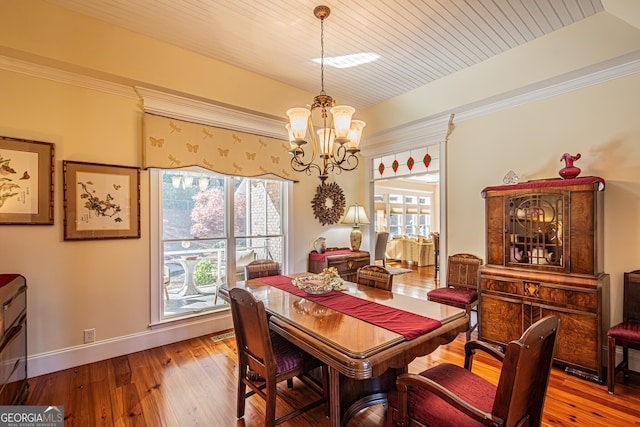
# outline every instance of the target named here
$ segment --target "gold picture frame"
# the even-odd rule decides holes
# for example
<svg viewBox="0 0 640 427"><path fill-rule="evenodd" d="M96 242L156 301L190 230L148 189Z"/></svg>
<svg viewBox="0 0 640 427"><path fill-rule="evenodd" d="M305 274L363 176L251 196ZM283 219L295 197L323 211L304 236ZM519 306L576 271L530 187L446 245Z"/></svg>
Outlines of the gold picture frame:
<svg viewBox="0 0 640 427"><path fill-rule="evenodd" d="M119 166L94 163L68 161L64 160L63 165L64 195L64 240L140 238L140 171L138 167Z"/></svg>
<svg viewBox="0 0 640 427"><path fill-rule="evenodd" d="M54 210L53 206L54 194L53 176L54 172L54 143L26 140L0 136L0 225L54 225Z"/></svg>

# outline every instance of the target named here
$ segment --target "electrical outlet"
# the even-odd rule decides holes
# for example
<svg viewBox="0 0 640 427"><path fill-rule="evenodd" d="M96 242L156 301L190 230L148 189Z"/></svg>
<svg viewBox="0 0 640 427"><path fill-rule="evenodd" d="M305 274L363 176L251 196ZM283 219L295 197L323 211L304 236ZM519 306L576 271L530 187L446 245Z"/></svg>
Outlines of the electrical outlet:
<svg viewBox="0 0 640 427"><path fill-rule="evenodd" d="M84 330L84 343L91 343L95 341L95 329L91 328L93 329L88 329Z"/></svg>

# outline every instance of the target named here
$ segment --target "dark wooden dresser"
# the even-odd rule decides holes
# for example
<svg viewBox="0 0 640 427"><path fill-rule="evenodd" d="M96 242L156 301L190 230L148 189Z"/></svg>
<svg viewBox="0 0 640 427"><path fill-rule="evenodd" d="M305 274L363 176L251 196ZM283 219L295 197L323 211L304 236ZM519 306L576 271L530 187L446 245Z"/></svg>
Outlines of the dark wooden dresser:
<svg viewBox="0 0 640 427"><path fill-rule="evenodd" d="M321 273L324 268L335 267L342 278L348 281L355 281L357 270L361 267L370 264L370 253L366 251L353 251L349 249L342 249L340 250L328 251L322 254L315 251L309 252L308 263L308 270L312 273Z"/></svg>
<svg viewBox="0 0 640 427"><path fill-rule="evenodd" d="M604 181L596 176L586 178L545 180L485 188L482 194L486 202L486 227L487 265L481 269L479 323L479 339L502 346L519 337L531 324L548 315L556 315L561 319L554 355L554 363L565 367L568 372L600 383L604 382L603 352L604 336L609 325L609 275L603 272L603 199Z"/></svg>
<svg viewBox="0 0 640 427"><path fill-rule="evenodd" d="M27 319L26 306L26 293L27 287L25 278L18 274L0 274L0 302L3 308L0 317L0 405L11 405L22 404L26 397L28 388L27 377L27 338L26 323Z"/></svg>

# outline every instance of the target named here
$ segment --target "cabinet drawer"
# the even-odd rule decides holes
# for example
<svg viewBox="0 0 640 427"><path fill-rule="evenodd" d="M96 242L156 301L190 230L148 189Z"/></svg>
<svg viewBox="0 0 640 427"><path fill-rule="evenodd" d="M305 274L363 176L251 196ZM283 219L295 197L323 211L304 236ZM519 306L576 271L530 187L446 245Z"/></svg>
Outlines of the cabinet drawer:
<svg viewBox="0 0 640 427"><path fill-rule="evenodd" d="M489 276L485 276L481 278L481 289L491 291L520 296L523 294L523 287L521 281L517 281L506 280Z"/></svg>
<svg viewBox="0 0 640 427"><path fill-rule="evenodd" d="M548 301L552 301L556 304L568 306L572 306L594 311L598 310L598 295L594 292L589 292L561 289L549 286L540 285L540 299Z"/></svg>

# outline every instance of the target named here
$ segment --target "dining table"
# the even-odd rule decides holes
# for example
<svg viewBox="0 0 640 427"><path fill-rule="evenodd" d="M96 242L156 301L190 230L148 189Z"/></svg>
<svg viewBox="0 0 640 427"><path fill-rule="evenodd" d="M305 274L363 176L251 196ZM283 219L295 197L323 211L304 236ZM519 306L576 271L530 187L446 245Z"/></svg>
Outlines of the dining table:
<svg viewBox="0 0 640 427"><path fill-rule="evenodd" d="M464 310L430 301L397 293L344 281L339 289L323 295L311 295L293 284L300 282L293 279L310 275L310 273L294 274L264 277L223 285L220 290L222 298L228 300L229 289L236 287L247 289L257 300L262 301L269 316L269 328L326 364L329 372L329 403L330 423L332 427L344 426L355 414L372 405L386 404L387 393L394 388L397 376L408 371L408 364L418 357L429 354L441 345L449 343L468 328L469 318Z"/></svg>

